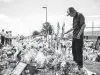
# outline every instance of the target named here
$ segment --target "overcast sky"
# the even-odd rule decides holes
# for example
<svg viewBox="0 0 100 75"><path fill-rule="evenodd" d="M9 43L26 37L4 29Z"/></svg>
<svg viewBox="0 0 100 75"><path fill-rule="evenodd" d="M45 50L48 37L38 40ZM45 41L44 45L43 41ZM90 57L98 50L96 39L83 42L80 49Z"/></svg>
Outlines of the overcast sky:
<svg viewBox="0 0 100 75"><path fill-rule="evenodd" d="M98 0L0 0L0 32L3 29L5 29L5 31L10 30L13 32L13 35L21 34L25 35L29 35L35 30L36 30L40 31L42 27L42 25L46 20L46 9L41 8L45 6L47 7L47 15L48 13L47 21L51 23L54 26L55 32L57 28L57 25L58 21L61 27L65 21L65 31L66 31L73 26L71 26L72 22L72 18L66 16L66 12L69 6L73 7L79 12L83 13L84 17L85 15L86 21L87 26L91 26L92 21L94 21L95 25L100 26L99 23L100 25L100 1Z"/></svg>

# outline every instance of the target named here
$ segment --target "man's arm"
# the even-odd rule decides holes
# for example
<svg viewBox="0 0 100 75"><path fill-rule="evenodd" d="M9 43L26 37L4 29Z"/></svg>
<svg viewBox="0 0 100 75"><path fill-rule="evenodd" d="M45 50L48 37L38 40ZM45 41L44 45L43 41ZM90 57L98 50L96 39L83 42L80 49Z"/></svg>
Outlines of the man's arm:
<svg viewBox="0 0 100 75"><path fill-rule="evenodd" d="M77 36L77 39L80 39L81 34L83 33L86 26L85 21L85 19L83 15L81 13L79 16L80 22L79 20L81 28Z"/></svg>
<svg viewBox="0 0 100 75"><path fill-rule="evenodd" d="M78 34L77 38L80 39L81 34L83 33L86 26L86 24L83 24L81 28L79 33Z"/></svg>
<svg viewBox="0 0 100 75"><path fill-rule="evenodd" d="M66 34L72 31L74 29L72 28L65 33Z"/></svg>

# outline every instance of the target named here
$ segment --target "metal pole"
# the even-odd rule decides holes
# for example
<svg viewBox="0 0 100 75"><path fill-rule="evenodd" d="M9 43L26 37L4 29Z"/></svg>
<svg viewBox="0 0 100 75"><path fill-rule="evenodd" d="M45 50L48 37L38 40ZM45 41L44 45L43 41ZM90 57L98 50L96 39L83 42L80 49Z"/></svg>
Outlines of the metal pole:
<svg viewBox="0 0 100 75"><path fill-rule="evenodd" d="M42 7L46 9L46 24L47 22L47 7Z"/></svg>
<svg viewBox="0 0 100 75"><path fill-rule="evenodd" d="M46 24L47 22L47 6L46 8Z"/></svg>
<svg viewBox="0 0 100 75"><path fill-rule="evenodd" d="M93 40L94 32L93 28L94 26L94 22L92 22L92 38Z"/></svg>
<svg viewBox="0 0 100 75"><path fill-rule="evenodd" d="M46 26L47 24L47 7L41 7L44 8L46 9ZM46 40L47 42L47 38L48 32L47 30L46 36Z"/></svg>

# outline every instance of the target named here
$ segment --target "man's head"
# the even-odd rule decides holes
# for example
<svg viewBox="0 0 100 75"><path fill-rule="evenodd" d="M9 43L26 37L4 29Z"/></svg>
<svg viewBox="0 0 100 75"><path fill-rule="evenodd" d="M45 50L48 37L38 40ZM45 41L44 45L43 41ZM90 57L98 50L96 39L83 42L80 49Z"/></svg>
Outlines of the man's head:
<svg viewBox="0 0 100 75"><path fill-rule="evenodd" d="M5 32L8 34L8 31Z"/></svg>
<svg viewBox="0 0 100 75"><path fill-rule="evenodd" d="M12 33L12 31L9 31L9 33Z"/></svg>
<svg viewBox="0 0 100 75"><path fill-rule="evenodd" d="M69 7L67 11L67 16L71 15L69 16L74 17L75 16L77 11L72 7Z"/></svg>
<svg viewBox="0 0 100 75"><path fill-rule="evenodd" d="M2 32L4 32L4 29L2 29Z"/></svg>

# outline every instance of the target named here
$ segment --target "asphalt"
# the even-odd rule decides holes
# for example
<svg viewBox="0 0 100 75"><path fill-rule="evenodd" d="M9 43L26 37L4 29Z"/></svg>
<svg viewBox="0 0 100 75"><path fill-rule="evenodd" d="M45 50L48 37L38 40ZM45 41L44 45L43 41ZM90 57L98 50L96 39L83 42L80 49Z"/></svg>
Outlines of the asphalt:
<svg viewBox="0 0 100 75"><path fill-rule="evenodd" d="M100 62L87 61L86 62L85 60L84 65L88 70L96 73L96 75L100 75Z"/></svg>

